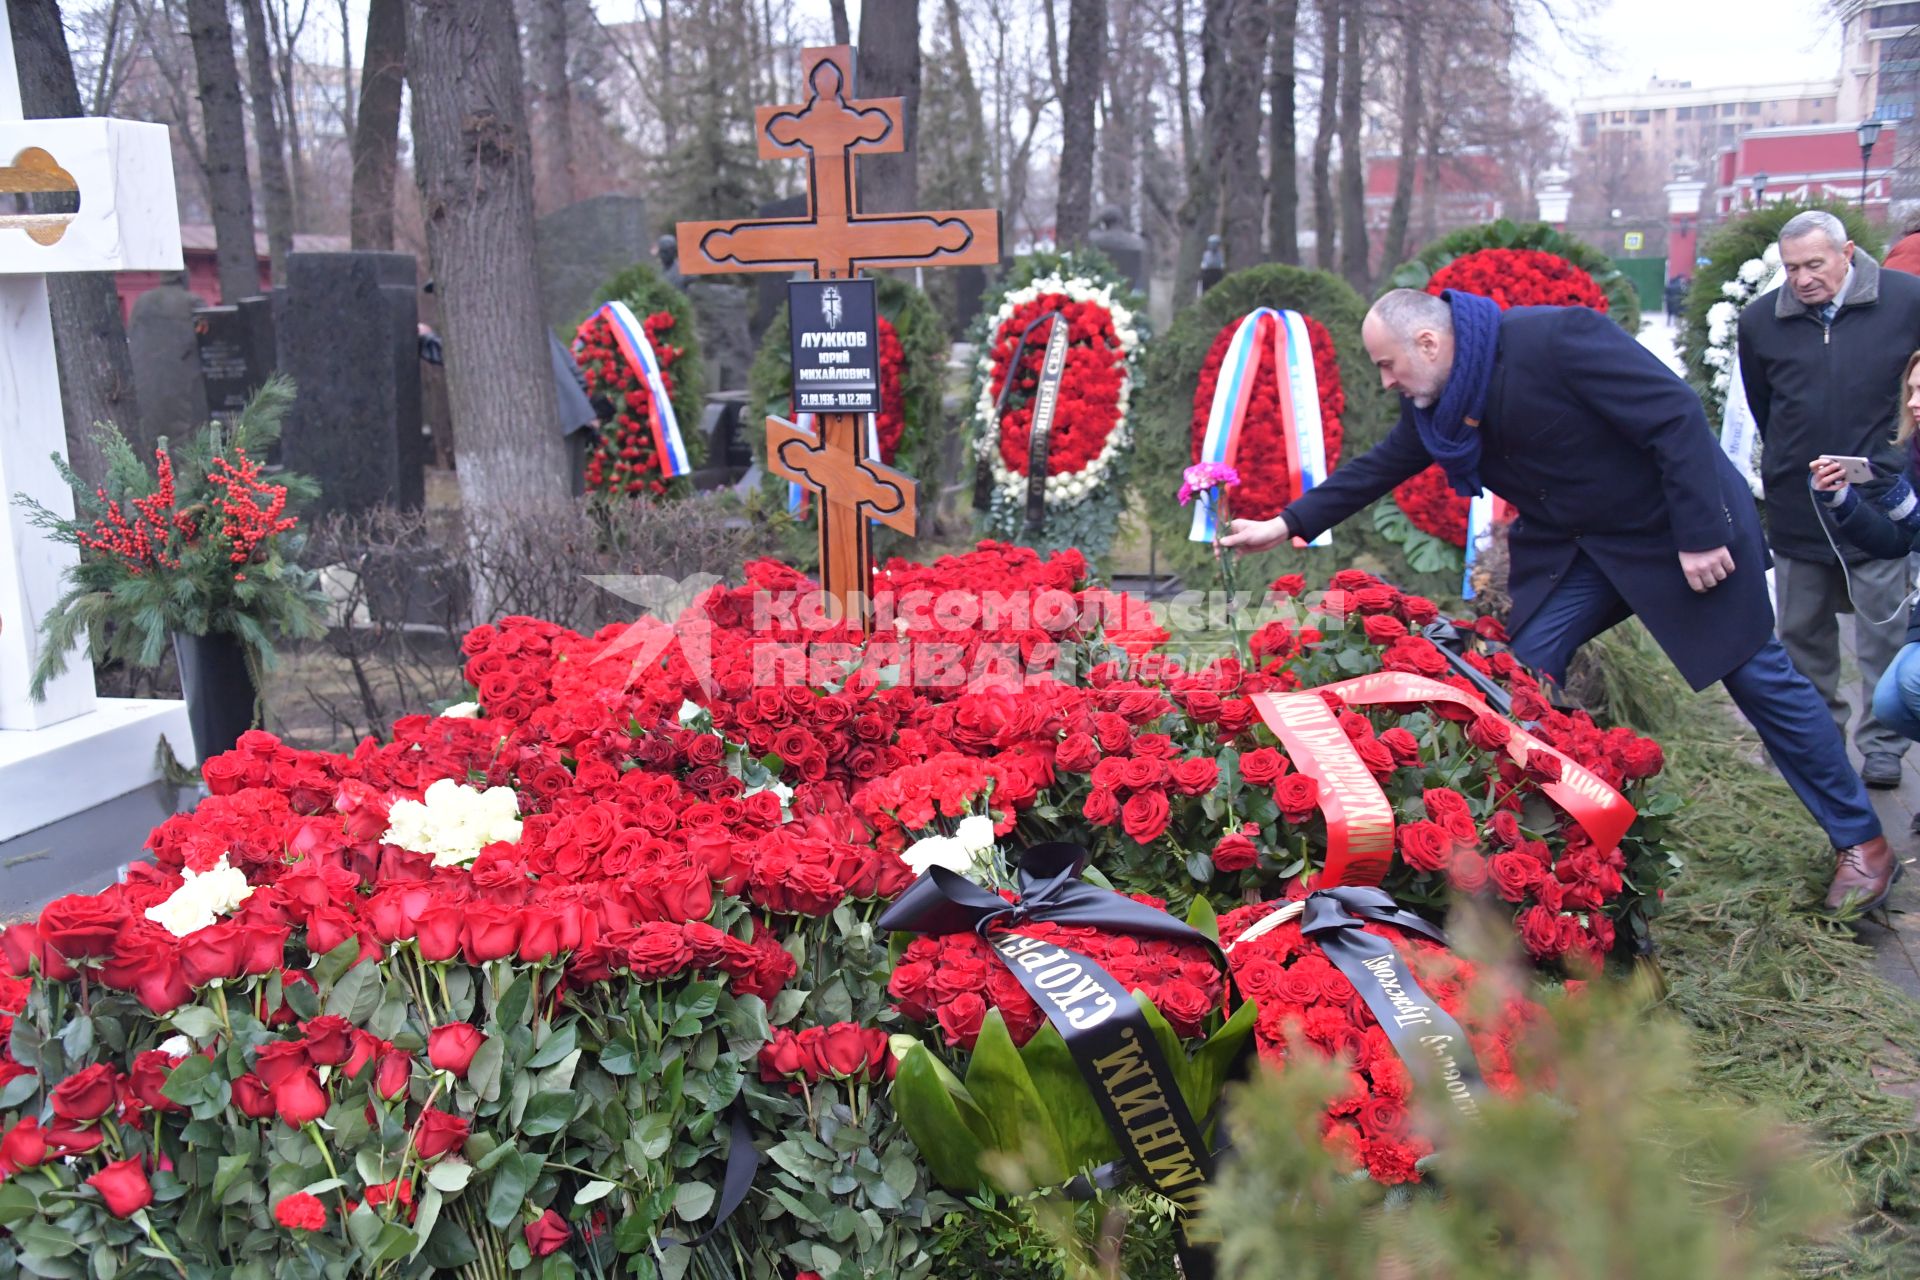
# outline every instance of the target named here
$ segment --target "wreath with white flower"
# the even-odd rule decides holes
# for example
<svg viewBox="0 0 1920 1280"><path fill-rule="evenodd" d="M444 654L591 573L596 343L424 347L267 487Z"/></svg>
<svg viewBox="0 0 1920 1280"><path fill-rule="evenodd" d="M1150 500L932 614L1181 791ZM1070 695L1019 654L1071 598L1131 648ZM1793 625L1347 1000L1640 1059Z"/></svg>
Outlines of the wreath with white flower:
<svg viewBox="0 0 1920 1280"><path fill-rule="evenodd" d="M1018 263L1003 295L990 302L976 330L978 356L972 395L976 456L990 492L982 520L986 535L1035 545L1045 550L1076 546L1091 559L1105 555L1121 511L1132 441L1128 420L1144 338L1143 303L1097 254L1037 255ZM1068 350L1047 449L1046 526L1037 537L1027 530L1028 455L1032 419L1050 331L1048 323L1034 325L1023 348L1020 337L1036 319L1057 311L1068 328Z"/></svg>
<svg viewBox="0 0 1920 1280"><path fill-rule="evenodd" d="M1709 372L1708 393L1703 397L1710 422L1719 423L1730 387L1735 358L1739 316L1746 306L1777 283L1781 267L1777 241L1768 244L1760 257L1747 259L1721 287L1722 298L1711 305L1707 312L1707 343L1701 356Z"/></svg>

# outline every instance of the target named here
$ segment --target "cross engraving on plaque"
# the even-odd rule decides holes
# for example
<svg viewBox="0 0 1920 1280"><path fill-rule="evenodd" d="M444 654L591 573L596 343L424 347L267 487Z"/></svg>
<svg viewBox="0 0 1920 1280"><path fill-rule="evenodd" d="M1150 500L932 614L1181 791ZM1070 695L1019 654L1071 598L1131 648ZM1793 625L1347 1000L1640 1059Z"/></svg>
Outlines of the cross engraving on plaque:
<svg viewBox="0 0 1920 1280"><path fill-rule="evenodd" d="M803 273L815 278L853 278L864 268L987 264L999 260L999 217L993 210L859 214L854 162L858 155L904 152L901 99L857 99L850 46L803 50L804 103L756 108L756 129L761 157L806 159L809 211L805 217L678 223L679 264L689 274L747 272ZM869 518L911 535L916 521L915 481L864 455L865 434L855 413L825 413L817 436L779 417L768 417L768 469L819 494L820 576L832 615L870 627L871 556Z"/></svg>

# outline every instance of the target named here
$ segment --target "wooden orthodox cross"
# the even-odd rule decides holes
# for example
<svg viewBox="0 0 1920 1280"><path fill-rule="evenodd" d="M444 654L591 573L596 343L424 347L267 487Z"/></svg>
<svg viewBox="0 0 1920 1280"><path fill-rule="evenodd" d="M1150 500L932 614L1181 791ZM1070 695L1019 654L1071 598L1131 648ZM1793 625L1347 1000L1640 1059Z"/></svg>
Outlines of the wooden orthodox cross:
<svg viewBox="0 0 1920 1280"><path fill-rule="evenodd" d="M803 217L678 224L679 265L685 273L806 272L816 279L851 279L864 268L985 264L999 260L998 213L991 210L861 214L857 212L855 156L905 151L901 99L855 99L852 50L848 45L803 50L804 103L756 107L756 131L762 158L801 157L808 161L809 214ZM858 413L823 413L818 435L775 415L768 418L768 469L819 494L820 579L835 615L869 627L872 566L868 521L873 518L910 535L916 526L915 481L865 454Z"/></svg>

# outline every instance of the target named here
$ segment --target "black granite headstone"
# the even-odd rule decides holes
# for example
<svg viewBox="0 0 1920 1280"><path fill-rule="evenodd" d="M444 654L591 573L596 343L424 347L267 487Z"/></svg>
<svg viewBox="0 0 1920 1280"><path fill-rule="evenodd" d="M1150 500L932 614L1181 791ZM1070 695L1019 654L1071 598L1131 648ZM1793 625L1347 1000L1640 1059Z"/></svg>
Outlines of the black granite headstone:
<svg viewBox="0 0 1920 1280"><path fill-rule="evenodd" d="M652 260L653 244L644 200L628 195L602 195L569 205L539 218L535 228L536 262L540 283L543 316L550 327L570 337L573 328L587 314L597 293L615 276L635 264Z"/></svg>
<svg viewBox="0 0 1920 1280"><path fill-rule="evenodd" d="M1148 287L1147 243L1144 237L1126 227L1124 214L1118 207L1110 205L1102 209L1095 227L1088 235L1090 245L1104 254L1114 265L1122 276L1130 282L1135 293L1145 294Z"/></svg>
<svg viewBox="0 0 1920 1280"><path fill-rule="evenodd" d="M201 305L200 299L178 283L163 283L142 294L133 304L128 329L129 353L140 411L135 443L144 454L160 436L176 437L207 422L209 414L197 350L194 313Z"/></svg>
<svg viewBox="0 0 1920 1280"><path fill-rule="evenodd" d="M270 298L259 296L243 299L236 304L200 308L193 313L200 367L209 411L216 416L236 413L243 409L251 396L273 374L276 358Z"/></svg>
<svg viewBox="0 0 1920 1280"><path fill-rule="evenodd" d="M422 430L416 263L412 254L383 252L291 253L286 260L286 284L272 292L279 369L295 381L296 397L283 432L282 455L288 467L315 477L322 488L317 513L362 510L383 505L416 508L423 503L426 442Z"/></svg>

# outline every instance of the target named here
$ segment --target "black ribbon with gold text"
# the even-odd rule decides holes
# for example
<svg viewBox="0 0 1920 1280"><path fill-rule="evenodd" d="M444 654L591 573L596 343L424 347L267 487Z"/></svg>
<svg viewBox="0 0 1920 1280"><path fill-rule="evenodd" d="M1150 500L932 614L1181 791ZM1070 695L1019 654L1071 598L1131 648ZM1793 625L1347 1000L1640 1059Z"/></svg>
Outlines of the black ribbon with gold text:
<svg viewBox="0 0 1920 1280"><path fill-rule="evenodd" d="M1483 1080L1464 1030L1417 982L1400 952L1390 941L1363 928L1367 922L1385 923L1445 945L1444 934L1427 920L1398 907L1387 893L1369 886L1342 886L1313 892L1306 899L1300 929L1354 985L1416 1079L1436 1078L1448 1101L1465 1115L1476 1115Z"/></svg>
<svg viewBox="0 0 1920 1280"><path fill-rule="evenodd" d="M1213 1170L1213 1156L1152 1031L1128 989L1088 957L1017 931L1020 923L1044 921L1204 946L1226 973L1226 957L1213 939L1159 910L1079 879L1088 854L1076 844L1052 842L1027 848L1017 864L1018 898L1012 903L946 868L934 867L908 887L878 920L881 929L935 935L974 931L988 943L1061 1035L1128 1161L1143 1183L1178 1206L1182 1257L1189 1276L1211 1275L1211 1259L1188 1238L1189 1219Z"/></svg>

